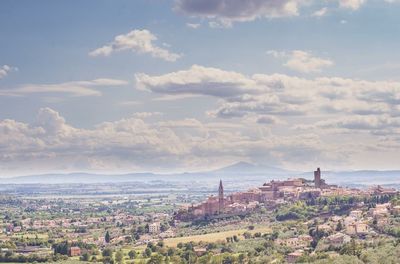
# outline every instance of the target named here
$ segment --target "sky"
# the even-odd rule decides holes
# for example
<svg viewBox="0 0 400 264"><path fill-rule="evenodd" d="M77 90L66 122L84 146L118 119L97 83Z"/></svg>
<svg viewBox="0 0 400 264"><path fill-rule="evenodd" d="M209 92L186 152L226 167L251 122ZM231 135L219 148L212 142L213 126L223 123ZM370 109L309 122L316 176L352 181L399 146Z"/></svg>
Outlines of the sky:
<svg viewBox="0 0 400 264"><path fill-rule="evenodd" d="M177 172L210 170L242 161L297 170L311 170L317 167L332 170L348 170L367 169L386 170L399 169L400 143L400 1L394 0L153 0L114 0L58 1L3 0L0 4L0 177L51 172Z"/></svg>

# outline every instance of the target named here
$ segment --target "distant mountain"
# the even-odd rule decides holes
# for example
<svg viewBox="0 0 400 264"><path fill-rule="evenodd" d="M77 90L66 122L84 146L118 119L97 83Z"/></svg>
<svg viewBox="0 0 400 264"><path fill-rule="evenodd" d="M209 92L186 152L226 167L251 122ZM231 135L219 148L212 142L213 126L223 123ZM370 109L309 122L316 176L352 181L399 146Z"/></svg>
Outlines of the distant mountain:
<svg viewBox="0 0 400 264"><path fill-rule="evenodd" d="M143 173L115 174L99 174L81 173L32 175L7 178L0 178L0 184L71 184L108 183L137 182L151 182L156 181L175 182L184 183L205 182L213 184L220 179L228 183L237 183L249 186L254 186L273 179L277 180L298 177L309 179L313 179L313 172L301 172L289 171L282 168L245 162L240 162L215 170L189 173L165 174ZM356 171L342 171L338 172L322 170L322 177L329 184L335 184L351 186L360 186L381 184L392 185L400 183L400 171L374 171L370 170Z"/></svg>
<svg viewBox="0 0 400 264"><path fill-rule="evenodd" d="M245 162L239 162L216 170L188 173L166 174L142 173L118 174L114 175L110 174L71 173L69 174L49 174L37 175L21 176L9 178L4 178L0 180L0 184L45 184L84 183L130 182L167 181L177 181L181 182L190 181L208 181L218 179L237 181L239 177L248 181L262 181L274 178L287 178L286 176L292 175L293 173L280 168L263 165L258 165Z"/></svg>
<svg viewBox="0 0 400 264"><path fill-rule="evenodd" d="M288 171L280 168L264 165L258 165L246 162L239 162L229 166L213 171L213 173L228 173L249 174L286 174L291 173Z"/></svg>
<svg viewBox="0 0 400 264"><path fill-rule="evenodd" d="M137 181L141 181L144 179L148 180L154 176L154 174L150 173L124 174L125 175L103 175L99 174L79 173L71 173L69 174L52 174L34 175L22 176L7 178L0 179L0 184L62 184L69 183L67 184L76 183L97 183L118 182Z"/></svg>

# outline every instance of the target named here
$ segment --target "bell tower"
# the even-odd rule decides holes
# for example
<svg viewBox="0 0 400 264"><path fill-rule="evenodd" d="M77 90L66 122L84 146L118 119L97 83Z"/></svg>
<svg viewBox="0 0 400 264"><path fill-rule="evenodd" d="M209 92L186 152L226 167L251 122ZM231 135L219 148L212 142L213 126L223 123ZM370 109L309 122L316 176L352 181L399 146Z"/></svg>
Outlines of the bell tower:
<svg viewBox="0 0 400 264"><path fill-rule="evenodd" d="M218 195L219 203L219 211L220 213L223 212L224 208L224 191L223 187L222 180L220 180L219 187Z"/></svg>
<svg viewBox="0 0 400 264"><path fill-rule="evenodd" d="M316 172L315 170L314 173L314 183L316 188L321 188L321 173L320 168L317 168Z"/></svg>

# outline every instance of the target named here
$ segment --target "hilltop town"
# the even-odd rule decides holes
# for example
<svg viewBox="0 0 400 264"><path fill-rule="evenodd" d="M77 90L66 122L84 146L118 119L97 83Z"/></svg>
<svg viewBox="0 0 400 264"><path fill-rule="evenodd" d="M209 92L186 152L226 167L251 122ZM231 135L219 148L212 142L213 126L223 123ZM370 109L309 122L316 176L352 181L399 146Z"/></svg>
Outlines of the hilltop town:
<svg viewBox="0 0 400 264"><path fill-rule="evenodd" d="M331 185L323 180L323 174L319 168L314 172L313 179L295 178L284 180L271 180L247 191L227 192L221 179L214 190L205 197L191 189L178 193L166 193L163 187L162 193L136 194L135 185L92 185L90 195L78 197L68 197L69 190L79 187L55 186L48 187L29 185L29 196L21 192L13 186L8 187L11 191L0 196L0 262L54 262L67 263L74 262L113 263L383 263L378 260L383 257L397 261L400 256L400 196L396 189L379 186L360 189ZM125 191L123 196L110 194L113 189ZM64 189L65 196L56 196L55 188ZM130 188L134 191L129 195Z"/></svg>
<svg viewBox="0 0 400 264"><path fill-rule="evenodd" d="M257 188L253 188L247 191L234 193L224 196L224 190L222 180L220 181L218 191L218 196L211 195L207 200L199 204L188 207L180 211L176 218L188 220L201 219L212 219L230 216L241 215L248 213L257 208L261 204L269 208L272 208L280 204L291 202L313 200L322 197L344 196L361 197L368 197L372 195L378 195L376 196L387 195L392 196L397 194L397 190L378 186L366 190L352 189L327 184L321 177L321 171L319 167L314 173L314 180L310 181L302 178L297 178L280 181L273 180Z"/></svg>

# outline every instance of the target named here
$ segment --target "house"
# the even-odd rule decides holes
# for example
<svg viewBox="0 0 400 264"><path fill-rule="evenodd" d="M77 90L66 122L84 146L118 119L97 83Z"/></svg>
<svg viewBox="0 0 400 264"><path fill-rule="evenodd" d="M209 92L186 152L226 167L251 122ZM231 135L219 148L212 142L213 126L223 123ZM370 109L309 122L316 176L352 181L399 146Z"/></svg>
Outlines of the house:
<svg viewBox="0 0 400 264"><path fill-rule="evenodd" d="M399 216L400 214L400 206L394 206L392 209L392 214L396 216Z"/></svg>
<svg viewBox="0 0 400 264"><path fill-rule="evenodd" d="M153 234L159 233L160 229L160 223L158 222L156 222L149 225L149 232Z"/></svg>
<svg viewBox="0 0 400 264"><path fill-rule="evenodd" d="M311 236L307 235L300 235L302 236L292 238L284 239L280 239L276 240L276 243L282 246L286 246L291 248L294 249L299 249L308 247L313 239L312 238Z"/></svg>
<svg viewBox="0 0 400 264"><path fill-rule="evenodd" d="M354 218L356 219L360 219L362 216L362 211L360 210L354 210L350 212L349 216Z"/></svg>
<svg viewBox="0 0 400 264"><path fill-rule="evenodd" d="M319 231L321 231L329 233L333 231L331 226L330 226L327 224L320 224L322 225L318 225L317 227Z"/></svg>
<svg viewBox="0 0 400 264"><path fill-rule="evenodd" d="M347 243L351 241L351 237L345 234L341 233L337 233L332 235L331 235L326 238L328 239L326 239L329 245L335 247L340 247Z"/></svg>
<svg viewBox="0 0 400 264"><path fill-rule="evenodd" d="M195 254L199 257L202 256L207 253L207 249L204 247L194 247L194 249L193 249Z"/></svg>
<svg viewBox="0 0 400 264"><path fill-rule="evenodd" d="M81 249L78 247L71 247L69 251L69 256L73 257L76 256L80 256L81 254Z"/></svg>
<svg viewBox="0 0 400 264"><path fill-rule="evenodd" d="M368 226L367 224L359 222L355 222L357 223L350 224L346 226L346 233L349 235L363 235L368 234L369 231Z"/></svg>
<svg viewBox="0 0 400 264"><path fill-rule="evenodd" d="M298 250L296 251L291 253L286 257L286 261L289 263L296 263L296 262L298 259L299 258L303 255L303 251L302 250Z"/></svg>

